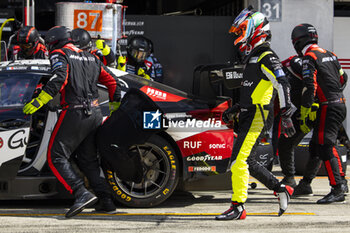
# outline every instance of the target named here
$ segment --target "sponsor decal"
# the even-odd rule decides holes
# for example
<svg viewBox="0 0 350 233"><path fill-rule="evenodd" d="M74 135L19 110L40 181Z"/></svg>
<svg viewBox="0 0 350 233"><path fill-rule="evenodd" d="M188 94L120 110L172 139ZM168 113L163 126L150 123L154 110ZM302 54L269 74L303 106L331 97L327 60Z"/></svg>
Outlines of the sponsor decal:
<svg viewBox="0 0 350 233"><path fill-rule="evenodd" d="M25 150L28 143L29 129L30 128L23 128L19 129L6 131L0 131L0 152L1 150L0 157L0 166L5 162L10 161L10 160L24 155Z"/></svg>
<svg viewBox="0 0 350 233"><path fill-rule="evenodd" d="M51 69L50 67L40 66L33 66L29 68L32 70L47 71Z"/></svg>
<svg viewBox="0 0 350 233"><path fill-rule="evenodd" d="M175 157L170 149L166 146L163 147L163 148L166 153L167 153L170 160L171 165L171 169L172 167L174 174L172 175L176 176L175 175L176 166Z"/></svg>
<svg viewBox="0 0 350 233"><path fill-rule="evenodd" d="M232 149L234 137L232 129L227 129L221 130L211 129L204 132L198 133L194 133L190 136L186 136L181 139L176 141L177 144L180 150L184 160L185 160L190 156L205 156L208 154L215 157L207 157L206 161L215 159L220 160L231 158L232 153ZM201 146L197 148L190 148L198 146L199 145ZM191 143L187 143L185 142L193 142Z"/></svg>
<svg viewBox="0 0 350 233"><path fill-rule="evenodd" d="M10 70L25 70L28 68L25 66L11 66L13 67L8 67L5 69Z"/></svg>
<svg viewBox="0 0 350 233"><path fill-rule="evenodd" d="M24 147L28 142L27 143L27 138L25 136L26 133L25 130L21 130L17 131L10 136L8 142L8 147L11 149L15 149Z"/></svg>
<svg viewBox="0 0 350 233"><path fill-rule="evenodd" d="M146 94L150 96L158 98L164 100L166 100L167 96L167 93L160 91L156 89L151 88L147 88Z"/></svg>
<svg viewBox="0 0 350 233"><path fill-rule="evenodd" d="M253 82L250 82L246 80L242 83L242 86L251 87L253 84Z"/></svg>
<svg viewBox="0 0 350 233"><path fill-rule="evenodd" d="M213 161L222 160L222 156L212 156L208 154L204 155L196 155L188 156L186 160L190 162L197 161L204 162L209 161Z"/></svg>
<svg viewBox="0 0 350 233"><path fill-rule="evenodd" d="M161 127L161 114L158 109L157 111L149 111L143 112L143 128L146 129L160 129Z"/></svg>
<svg viewBox="0 0 350 233"><path fill-rule="evenodd" d="M234 71L232 72L227 72L225 73L225 77L227 80L234 79L242 79L243 77L243 73L239 73L239 72Z"/></svg>
<svg viewBox="0 0 350 233"><path fill-rule="evenodd" d="M203 167L195 166L189 166L188 168L188 172L214 172L216 171L216 166L201 166Z"/></svg>
<svg viewBox="0 0 350 233"><path fill-rule="evenodd" d="M143 86L140 90L148 95L153 101L160 102L165 102L163 101L170 102L177 102L182 100L186 98L178 96L177 95L166 92L162 90L157 89L149 86Z"/></svg>
<svg viewBox="0 0 350 233"><path fill-rule="evenodd" d="M209 149L225 149L226 148L226 144L209 144Z"/></svg>
<svg viewBox="0 0 350 233"><path fill-rule="evenodd" d="M112 189L116 195L117 195L122 199L127 202L131 201L132 199L129 195L125 194L116 184L114 179L113 172L109 170L107 170L107 180L109 184L112 188Z"/></svg>
<svg viewBox="0 0 350 233"><path fill-rule="evenodd" d="M325 62L336 61L336 57L334 56L330 57L326 57L322 58L322 62Z"/></svg>
<svg viewBox="0 0 350 233"><path fill-rule="evenodd" d="M95 61L95 58L93 57L80 57L82 56L72 54L72 55L69 56L70 59L82 61Z"/></svg>
<svg viewBox="0 0 350 233"><path fill-rule="evenodd" d="M257 161L257 163L261 166L262 166L266 167L268 164L268 154L263 154L259 155L259 157L260 161Z"/></svg>
<svg viewBox="0 0 350 233"><path fill-rule="evenodd" d="M194 149L199 148L202 146L202 142L200 141L184 141L183 148L190 148Z"/></svg>

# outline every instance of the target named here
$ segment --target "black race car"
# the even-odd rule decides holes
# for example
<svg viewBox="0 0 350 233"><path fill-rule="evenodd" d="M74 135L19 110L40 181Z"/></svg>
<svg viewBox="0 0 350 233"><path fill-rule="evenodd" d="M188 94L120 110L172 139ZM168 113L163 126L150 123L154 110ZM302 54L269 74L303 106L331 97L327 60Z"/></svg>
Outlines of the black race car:
<svg viewBox="0 0 350 233"><path fill-rule="evenodd" d="M216 97L204 98L189 94L162 84L147 80L115 69L111 69L119 79L123 95L131 88L135 88L146 94L162 111L162 118L157 118L156 112L145 113L144 124L145 129L154 127L158 124L167 124L165 129L149 138L145 143L131 146L129 150L139 154L144 169L142 181L138 183L120 180L112 169L104 166L103 172L117 200L125 205L135 207L150 207L160 204L170 196L178 185L179 180L186 182L203 177L226 173L230 169L231 153L235 138L231 124L227 125L221 121L222 114L231 104L231 98L225 97ZM21 60L23 61L0 62L0 199L29 199L52 198L65 198L69 196L63 187L53 175L48 167L46 160L48 141L58 117L59 109L55 107L59 102L59 97L55 97L50 104L46 105L33 115L23 115L22 110L24 104L30 100L50 78L50 66L48 60ZM258 156L263 166L272 167L272 146L265 143L260 145L258 151ZM108 101L108 94L106 89L102 84L99 88L100 96L99 101L104 116L109 116ZM124 133L116 129L115 133ZM168 119L163 121L158 119Z"/></svg>

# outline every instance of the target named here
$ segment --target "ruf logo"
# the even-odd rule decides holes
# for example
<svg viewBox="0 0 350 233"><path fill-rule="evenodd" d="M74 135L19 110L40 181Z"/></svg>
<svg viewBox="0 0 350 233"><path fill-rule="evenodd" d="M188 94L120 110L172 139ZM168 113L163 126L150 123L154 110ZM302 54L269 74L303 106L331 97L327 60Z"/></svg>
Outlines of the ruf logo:
<svg viewBox="0 0 350 233"><path fill-rule="evenodd" d="M0 148L2 148L3 144L3 140L0 136Z"/></svg>
<svg viewBox="0 0 350 233"><path fill-rule="evenodd" d="M143 128L146 129L160 129L161 127L161 114L158 109L157 111L147 111L143 113Z"/></svg>

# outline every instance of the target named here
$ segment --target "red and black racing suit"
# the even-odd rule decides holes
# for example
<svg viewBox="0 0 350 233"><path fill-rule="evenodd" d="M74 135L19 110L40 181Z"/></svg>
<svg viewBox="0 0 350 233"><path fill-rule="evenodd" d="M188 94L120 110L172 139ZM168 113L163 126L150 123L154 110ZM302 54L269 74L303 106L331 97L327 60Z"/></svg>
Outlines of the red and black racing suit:
<svg viewBox="0 0 350 233"><path fill-rule="evenodd" d="M277 56L271 49L268 43L261 45L253 50L247 60L240 91L240 103L241 111L239 115L239 123L238 136L235 142L232 153L232 164L231 168L232 176L232 186L233 194L231 199L233 202L244 203L247 197L249 174L258 180L271 190L278 191L281 186L277 178L263 166L258 163L255 157L256 147L262 138L272 125L273 117L273 101L277 90L281 109L289 109L291 105L289 97L289 84L282 69L282 66Z"/></svg>
<svg viewBox="0 0 350 233"><path fill-rule="evenodd" d="M110 101L120 101L120 91L116 81L117 79L101 62L97 57L89 53L76 48L73 44L69 43L62 48L55 50L50 53L50 59L53 75L49 82L44 86L43 90L53 97L59 92L61 93L61 102L62 110L51 136L49 143L47 157L49 166L54 174L70 193L75 191L83 185L83 181L76 173L68 160L72 155L76 155L76 161L79 168L86 176L96 195L100 197L109 193L109 188L106 182L100 175L100 171L95 140L95 135L97 128L102 124L102 116L100 107L98 105L98 94L97 83L99 82L103 84L108 88Z"/></svg>
<svg viewBox="0 0 350 233"><path fill-rule="evenodd" d="M346 111L345 100L342 91L342 87L346 80L342 69L335 54L321 48L316 43L304 48L305 54L303 58L303 79L306 89L302 96L302 106L309 108L312 104L316 95L319 101L320 106L318 111L311 142L309 148L311 157L318 156L324 161L329 180L331 186L335 187L339 187L342 182L341 176L344 176L339 156L334 146L336 142L338 133L342 123L345 119L346 115Z"/></svg>

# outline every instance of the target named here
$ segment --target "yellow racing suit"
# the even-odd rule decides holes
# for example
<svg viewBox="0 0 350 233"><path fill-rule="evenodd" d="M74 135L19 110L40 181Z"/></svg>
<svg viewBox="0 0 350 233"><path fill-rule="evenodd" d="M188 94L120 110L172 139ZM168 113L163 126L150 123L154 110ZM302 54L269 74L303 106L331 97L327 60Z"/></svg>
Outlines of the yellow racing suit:
<svg viewBox="0 0 350 233"><path fill-rule="evenodd" d="M244 203L247 198L247 194L249 177L249 173L261 182L268 188L275 191L280 188L280 184L277 178L263 166L257 163L255 159L255 149L265 132L272 126L273 116L273 101L276 91L278 94L281 109L288 109L291 107L289 93L289 84L282 69L282 66L276 54L269 48L269 43L265 43L254 49L246 59L240 91L240 101L241 111L239 117L239 123L238 136L233 147L231 168L232 176L232 188L233 192L232 197L232 202Z"/></svg>

